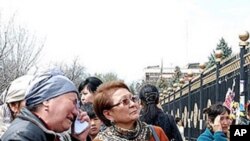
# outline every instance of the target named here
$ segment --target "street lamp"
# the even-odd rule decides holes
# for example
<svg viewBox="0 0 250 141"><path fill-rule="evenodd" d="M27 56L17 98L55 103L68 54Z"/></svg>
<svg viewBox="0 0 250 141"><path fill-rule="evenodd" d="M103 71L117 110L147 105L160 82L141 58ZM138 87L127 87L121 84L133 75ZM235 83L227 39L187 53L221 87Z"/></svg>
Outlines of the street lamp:
<svg viewBox="0 0 250 141"><path fill-rule="evenodd" d="M215 98L215 102L218 102L219 100L219 82L220 70L219 72L220 66L220 62L222 58L223 53L222 50L217 50L215 51L216 65L216 81L215 96L216 94Z"/></svg>
<svg viewBox="0 0 250 141"><path fill-rule="evenodd" d="M249 33L246 31L242 33L239 36L239 37L241 41L239 42L240 50L240 92L239 90L240 94L240 101L239 99L240 106L240 111L243 112L245 111L245 108L244 107L246 99L245 92L244 87L245 89L245 78L244 74L245 76L244 65L245 61L244 59L245 51L245 47L249 45L249 41L248 43L247 41L249 37Z"/></svg>

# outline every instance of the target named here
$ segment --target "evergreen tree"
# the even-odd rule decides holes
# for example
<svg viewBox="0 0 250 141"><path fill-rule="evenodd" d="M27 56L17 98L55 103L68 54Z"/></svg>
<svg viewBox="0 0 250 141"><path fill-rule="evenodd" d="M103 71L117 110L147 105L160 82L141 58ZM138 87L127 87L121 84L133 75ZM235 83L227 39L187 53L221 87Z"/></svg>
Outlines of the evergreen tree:
<svg viewBox="0 0 250 141"><path fill-rule="evenodd" d="M217 44L216 50L222 50L223 54L222 59L224 59L230 56L231 56L232 52L232 51L231 47L228 47L228 45L225 41L223 37L222 37L219 44Z"/></svg>
<svg viewBox="0 0 250 141"><path fill-rule="evenodd" d="M222 50L222 51L223 52L222 59L228 58L227 57L231 56L232 52L232 48L230 47L228 47L228 45L224 39L223 36L220 40L219 44L217 44L216 50ZM209 60L206 68L209 68L216 64L215 51L215 50L213 50L213 54L212 52L208 58Z"/></svg>
<svg viewBox="0 0 250 141"><path fill-rule="evenodd" d="M208 58L209 60L206 66L206 68L209 68L216 64L215 52L213 49L213 54L212 52Z"/></svg>

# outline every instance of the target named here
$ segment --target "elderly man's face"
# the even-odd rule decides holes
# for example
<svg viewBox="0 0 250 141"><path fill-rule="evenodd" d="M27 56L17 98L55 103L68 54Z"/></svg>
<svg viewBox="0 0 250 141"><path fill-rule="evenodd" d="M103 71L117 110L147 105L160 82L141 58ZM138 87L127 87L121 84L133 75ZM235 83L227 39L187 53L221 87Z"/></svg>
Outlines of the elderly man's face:
<svg viewBox="0 0 250 141"><path fill-rule="evenodd" d="M50 127L49 128L56 132L62 132L68 130L71 126L74 121L74 120L78 113L77 104L77 97L76 93L72 92L68 93L67 93L52 99L48 101L48 110L49 114L48 119L45 120L46 124Z"/></svg>

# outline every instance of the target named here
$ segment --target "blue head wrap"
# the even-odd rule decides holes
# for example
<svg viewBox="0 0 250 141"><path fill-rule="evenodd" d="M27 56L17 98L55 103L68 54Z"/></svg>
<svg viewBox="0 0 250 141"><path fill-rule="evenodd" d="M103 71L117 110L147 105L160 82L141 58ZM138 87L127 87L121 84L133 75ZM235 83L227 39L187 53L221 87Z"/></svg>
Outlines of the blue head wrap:
<svg viewBox="0 0 250 141"><path fill-rule="evenodd" d="M30 86L26 92L26 96L25 98L27 107L32 107L41 103L48 100L56 97L70 92L74 92L78 95L78 91L73 82L63 75L61 71L55 70L51 70L49 71L36 76L32 82L31 82Z"/></svg>

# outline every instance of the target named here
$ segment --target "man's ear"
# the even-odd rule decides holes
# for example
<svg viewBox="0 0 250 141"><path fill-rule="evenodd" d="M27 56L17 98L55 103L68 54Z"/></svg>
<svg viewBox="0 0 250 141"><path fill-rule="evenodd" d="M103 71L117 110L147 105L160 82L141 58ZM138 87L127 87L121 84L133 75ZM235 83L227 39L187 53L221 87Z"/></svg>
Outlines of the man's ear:
<svg viewBox="0 0 250 141"><path fill-rule="evenodd" d="M49 102L48 101L44 101L43 104L44 106L48 106L49 104Z"/></svg>
<svg viewBox="0 0 250 141"><path fill-rule="evenodd" d="M108 110L104 110L103 113L103 114L106 118L112 122L114 121L113 117L112 116L112 111Z"/></svg>
<svg viewBox="0 0 250 141"><path fill-rule="evenodd" d="M45 111L48 111L49 109L49 101L45 101L42 103L45 108Z"/></svg>

